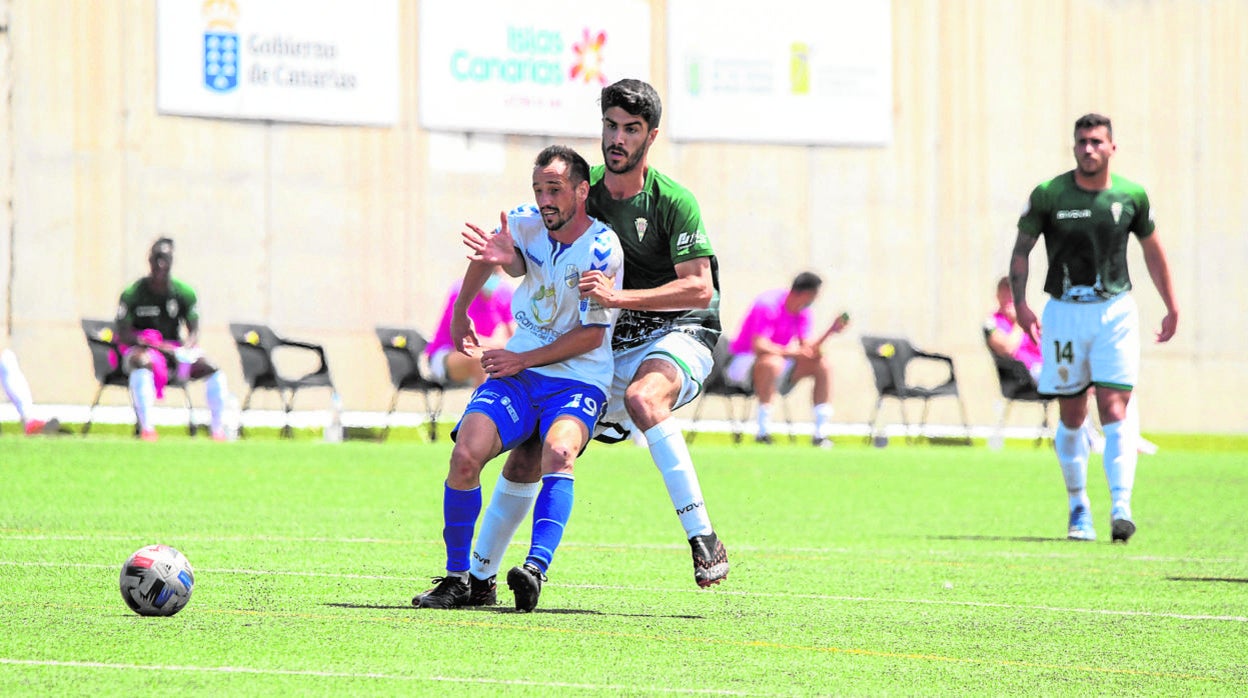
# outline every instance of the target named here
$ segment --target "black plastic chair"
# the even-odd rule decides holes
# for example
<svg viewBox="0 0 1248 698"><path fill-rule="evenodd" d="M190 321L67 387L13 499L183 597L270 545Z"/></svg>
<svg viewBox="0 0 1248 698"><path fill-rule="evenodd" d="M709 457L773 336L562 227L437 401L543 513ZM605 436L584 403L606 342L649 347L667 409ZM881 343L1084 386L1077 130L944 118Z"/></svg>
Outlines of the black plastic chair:
<svg viewBox="0 0 1248 698"><path fill-rule="evenodd" d="M81 432L84 437L89 433L92 425L94 412L106 387L121 387L129 391L129 378L123 368L123 358L115 337L115 324L112 320L82 319L81 323L92 357L93 368L98 386L89 409L87 419ZM170 375L167 387L177 388L182 391L188 414L188 433L192 436L196 435L198 428L193 419L193 409L186 383L176 380L176 375ZM170 366L176 366L174 358L166 354ZM136 420L135 429L136 434L139 428Z"/></svg>
<svg viewBox="0 0 1248 698"><path fill-rule="evenodd" d="M712 396L725 399L728 404L728 413L733 443L741 443L743 436L743 426L748 417L748 411L754 396L752 387L729 383L726 377L726 369L732 358L729 348L730 343L727 337L721 334L713 350L713 364L710 372L704 381L686 436L687 443L693 443L698 433L697 427L702 410L707 398ZM740 416L738 416L738 405L740 405Z"/></svg>
<svg viewBox="0 0 1248 698"><path fill-rule="evenodd" d="M300 389L322 387L329 388L331 392L336 392L331 379L324 349L321 345L282 338L266 325L247 323L230 323L229 327L239 353L244 379L249 387L239 413L240 422L239 435L243 436L242 416L249 407L252 396L256 390L275 390L279 393L285 415L285 423L281 431L282 436L289 438L293 436L290 420L295 395ZM320 363L314 370L302 376L291 377L280 374L274 362L274 351L280 348L291 348L314 354Z"/></svg>
<svg viewBox="0 0 1248 698"><path fill-rule="evenodd" d="M445 383L433 379L425 369L423 355L428 343L427 338L417 330L408 328L376 327L376 333L388 366L394 392L386 415L381 440L387 439L390 428L390 417L396 409L401 393L405 391L418 392L423 397L430 441L436 441L438 436L437 420L441 414L445 390L456 387L468 387L467 383Z"/></svg>
<svg viewBox="0 0 1248 698"><path fill-rule="evenodd" d="M908 443L912 440L910 427L905 408L906 400L919 399L923 400L923 409L917 432L919 437L925 437L930 399L942 397L953 397L957 401L966 435L964 443L971 444L971 432L965 406L960 395L952 358L946 355L920 350L903 338L872 336L862 336L862 343L866 357L873 371L877 397L869 425L867 440L872 442L877 436L877 424L883 401L887 398L897 399ZM906 374L915 361L941 365L943 377L938 382L912 383Z"/></svg>
<svg viewBox="0 0 1248 698"><path fill-rule="evenodd" d="M727 401L729 420L733 443L739 444L743 439L744 425L749 418L749 410L756 396L752 386L733 383L727 380L726 371L733 358L729 348L730 341L725 335L721 334L712 352L713 360L712 369L703 383L686 436L686 442L692 444L696 438L698 422L705 402L708 397L722 398ZM787 402L784 395L779 395L788 427L790 443L796 440Z"/></svg>
<svg viewBox="0 0 1248 698"><path fill-rule="evenodd" d="M1008 417L1011 406L1017 402L1035 404L1041 406L1042 420L1039 435L1036 440L1036 445L1040 446L1046 438L1052 440L1053 433L1049 419L1050 406L1054 398L1040 394L1030 372L1023 363L1013 358L1000 355L988 347L989 353L993 359L1004 404L994 435L999 439Z"/></svg>

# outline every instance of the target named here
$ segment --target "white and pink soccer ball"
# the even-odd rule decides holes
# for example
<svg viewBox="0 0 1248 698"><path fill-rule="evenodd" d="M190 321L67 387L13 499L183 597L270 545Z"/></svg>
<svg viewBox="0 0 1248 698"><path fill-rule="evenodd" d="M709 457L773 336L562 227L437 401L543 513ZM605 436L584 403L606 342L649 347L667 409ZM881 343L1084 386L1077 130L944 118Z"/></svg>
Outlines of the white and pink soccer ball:
<svg viewBox="0 0 1248 698"><path fill-rule="evenodd" d="M189 601L194 583L193 569L186 556L174 548L164 545L149 545L135 552L126 561L121 570L120 579L120 591L123 599L132 610L143 616L172 616L182 609Z"/></svg>

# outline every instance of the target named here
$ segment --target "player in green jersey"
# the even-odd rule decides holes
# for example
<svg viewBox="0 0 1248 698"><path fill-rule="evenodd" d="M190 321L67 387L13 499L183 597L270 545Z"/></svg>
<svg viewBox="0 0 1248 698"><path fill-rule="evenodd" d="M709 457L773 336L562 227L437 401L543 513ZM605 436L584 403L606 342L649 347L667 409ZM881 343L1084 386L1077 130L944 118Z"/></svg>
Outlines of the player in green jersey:
<svg viewBox="0 0 1248 698"><path fill-rule="evenodd" d="M1140 340L1138 309L1130 294L1126 249L1132 234L1139 240L1147 269L1167 311L1155 340L1165 343L1175 335L1179 312L1173 293L1166 255L1156 233L1147 194L1141 186L1110 172L1110 159L1116 149L1109 117L1089 113L1074 122L1075 169L1036 186L1019 221L1009 274L1018 323L1040 344L1043 355L1038 391L1059 397L1060 420L1054 440L1069 497L1068 539L1093 541L1096 537L1086 491L1088 444L1079 434L1087 413L1086 390L1093 388L1105 438L1103 461L1112 501L1111 520L1112 541L1125 543L1136 531L1130 507L1136 467L1138 425L1130 424L1128 408L1139 371ZM1026 300L1030 252L1043 235L1049 263L1044 288L1050 297L1040 322Z"/></svg>
<svg viewBox="0 0 1248 698"><path fill-rule="evenodd" d="M695 197L685 188L648 165L648 151L657 136L662 107L657 91L645 82L625 78L603 89L601 96L603 166L592 167L588 212L615 229L624 250L624 289L617 289L605 275L589 271L580 278L580 294L608 308L621 308L613 339L614 378L604 422L635 425L643 434L691 547L695 582L703 588L721 582L729 572L727 553L711 525L691 456L671 412L696 398L712 365L711 349L719 336L717 263ZM532 503L540 473L540 442L532 439L510 452L474 546L470 574L482 582L497 573L497 562ZM627 436L625 425L616 433Z"/></svg>
<svg viewBox="0 0 1248 698"><path fill-rule="evenodd" d="M116 319L118 340L125 358L124 367L129 376L130 390L140 429L140 436L145 440L156 440L156 433L150 419L151 404L162 396L164 387L170 379L170 371L174 371L178 382L207 378L206 390L211 419L211 433L215 440L226 440L223 415L228 392L224 373L203 356L197 345L199 320L196 295L189 285L171 277L173 258L173 240L161 237L151 247L148 260L150 273L127 287L121 294Z"/></svg>

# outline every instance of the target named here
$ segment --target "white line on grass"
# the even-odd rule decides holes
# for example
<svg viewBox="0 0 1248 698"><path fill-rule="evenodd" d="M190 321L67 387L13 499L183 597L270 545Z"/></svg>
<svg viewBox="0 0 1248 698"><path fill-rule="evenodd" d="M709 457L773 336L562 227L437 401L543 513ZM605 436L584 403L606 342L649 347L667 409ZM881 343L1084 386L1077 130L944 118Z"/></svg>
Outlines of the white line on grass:
<svg viewBox="0 0 1248 698"><path fill-rule="evenodd" d="M0 664L68 668L153 671L166 671L313 677L319 678L372 679L382 680L537 687L559 689L578 689L595 691L659 693L721 695L773 695L713 689L694 689L654 686L644 687L615 685L476 678L472 677L408 676L368 672L360 673L304 670L271 669L248 667L211 667L168 665L148 665L78 661L16 659L12 658L0 658Z"/></svg>
<svg viewBox="0 0 1248 698"><path fill-rule="evenodd" d="M909 598L883 598L858 596L715 590L713 594L751 598L771 598L802 599L822 601L915 605L950 606L1096 615L1248 623L1248 616L1211 615L1051 606L1002 603L998 602L967 601ZM228 568L200 568L196 574L229 574L253 576L278 576L353 579L417 582L424 578L402 576L323 572L280 571ZM552 587L665 595L677 593L706 595L706 590L558 583L549 583ZM79 563L0 560L0 566L43 568L120 569L116 566L89 563Z"/></svg>

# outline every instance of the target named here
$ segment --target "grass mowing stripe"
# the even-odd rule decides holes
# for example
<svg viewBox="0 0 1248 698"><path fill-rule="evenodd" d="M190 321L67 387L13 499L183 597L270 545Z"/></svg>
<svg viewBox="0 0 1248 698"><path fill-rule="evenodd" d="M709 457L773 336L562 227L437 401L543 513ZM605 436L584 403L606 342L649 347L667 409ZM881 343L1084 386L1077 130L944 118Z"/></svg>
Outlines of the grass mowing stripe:
<svg viewBox="0 0 1248 698"><path fill-rule="evenodd" d="M649 693L709 695L772 695L709 689L687 689L667 687L647 687L520 680L504 680L467 677L427 676L419 677L377 673L358 673L298 670L268 669L249 667L207 667L180 665L150 665L54 660L29 660L0 657L0 664L68 668L178 672L193 672L287 676L298 676L319 678L368 679L395 681L489 685L619 692L640 690Z"/></svg>
<svg viewBox="0 0 1248 698"><path fill-rule="evenodd" d="M412 623L446 627L457 627L526 633L537 633L608 638L623 638L654 643L689 643L744 649L782 649L795 652L883 658L910 661L997 667L1011 667L1091 674L1117 674L1121 676L1163 678L1214 683L1238 683L1232 679L1197 674L1155 671L1117 667L1096 667L1085 664L1065 664L1018 661L1014 659L984 659L972 657L955 657L913 652L892 652L875 649L813 646L765 641L733 641L721 638L688 636L676 637L614 631L584 631L580 629L512 623L503 623L441 618L436 616L456 616L463 613L427 613L365 618L364 623ZM283 669L262 669L163 667L188 671L212 671L295 674L302 676L385 678L409 678L383 676L379 674L287 671ZM225 614L231 616L293 618L305 621L328 621L339 617L308 613L279 613L214 609L201 609L201 613ZM0 658L0 663L28 663L52 666L95 666L96 663L64 662L42 662ZM518 682L535 686L616 689L621 692L624 687L598 687L587 684ZM163 668L157 667L122 666L119 668ZM483 683L514 683L501 681L483 681ZM709 691L678 691L703 694ZM477 615L483 611L468 611ZM637 687L629 687L629 691L636 691Z"/></svg>
<svg viewBox="0 0 1248 698"><path fill-rule="evenodd" d="M710 590L696 589L649 588L645 587L546 582L546 585L553 588L613 591L635 594L682 594L736 596L744 599L757 598L796 599L838 602L858 602L876 604L920 605L1041 611L1051 613L1057 613L1225 622L1248 623L1248 616L1237 616L1171 613L1165 612L1065 607L980 601L966 601L908 598L885 598L838 595L765 592L744 592L721 589ZM206 568L196 570L196 574L228 574L262 576L277 576L418 582L424 578L347 573L336 573ZM115 566L89 563L29 562L0 561L0 566L46 568L119 569ZM13 602L0 601L0 607L17 604Z"/></svg>

